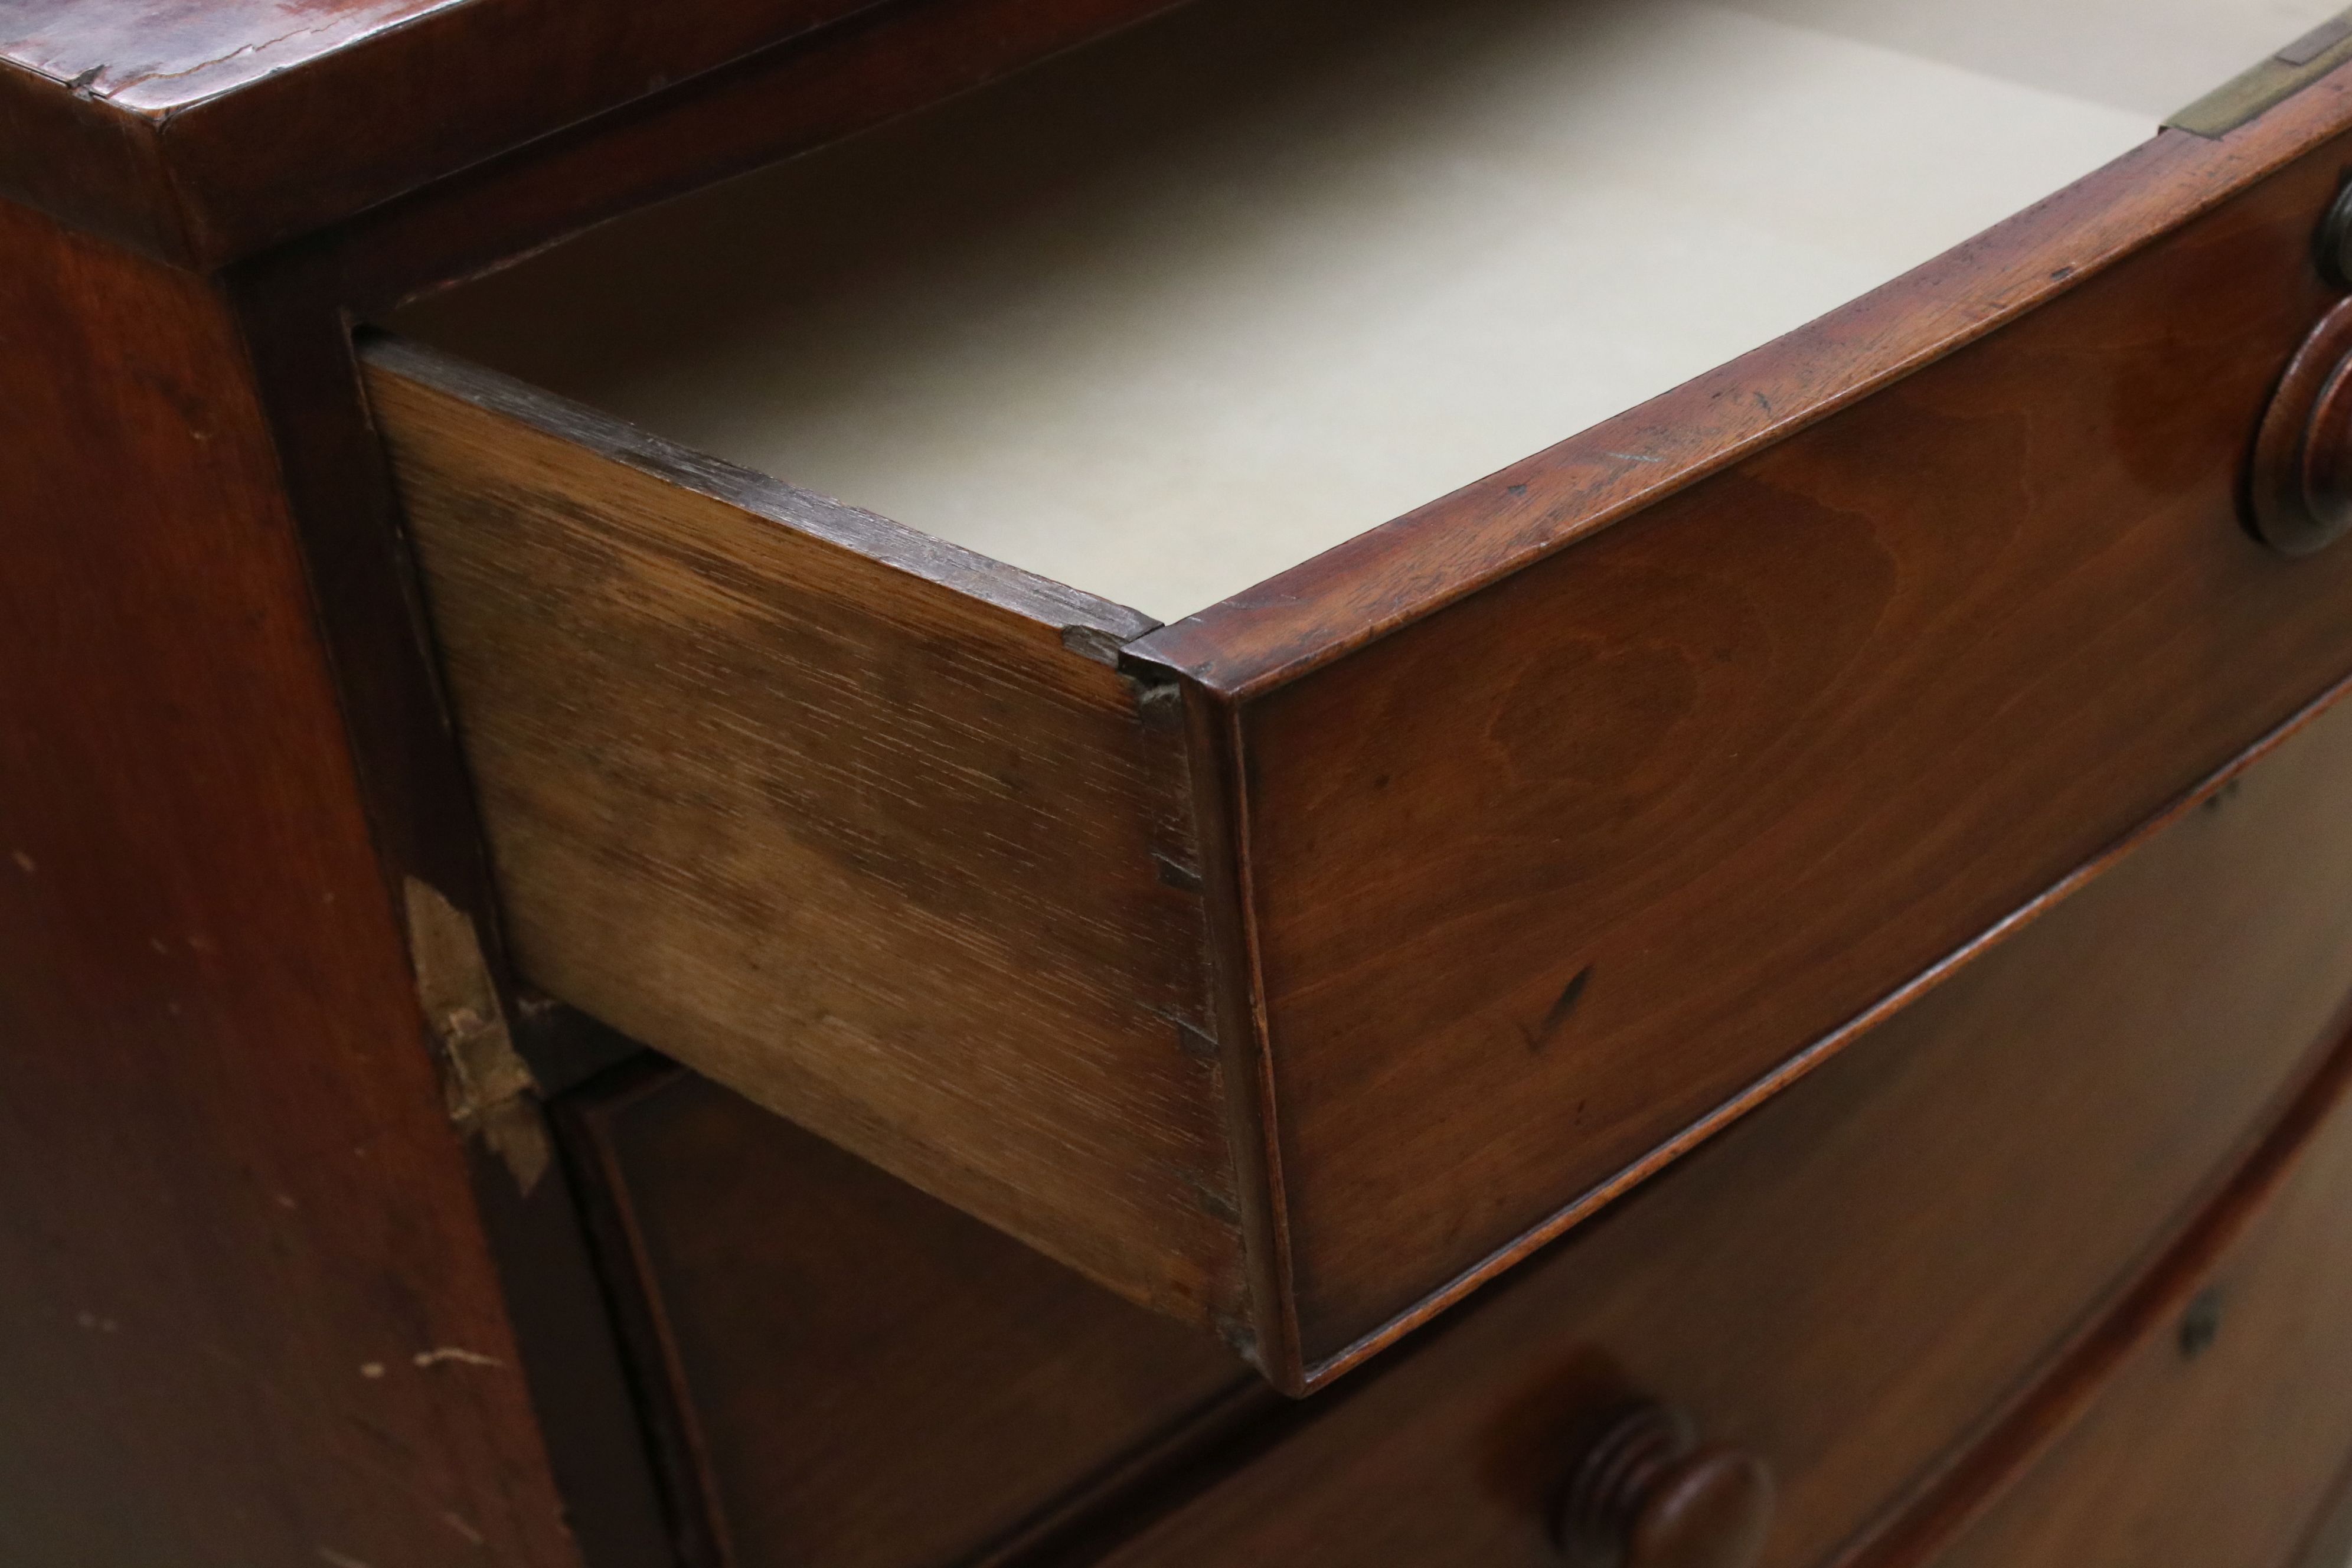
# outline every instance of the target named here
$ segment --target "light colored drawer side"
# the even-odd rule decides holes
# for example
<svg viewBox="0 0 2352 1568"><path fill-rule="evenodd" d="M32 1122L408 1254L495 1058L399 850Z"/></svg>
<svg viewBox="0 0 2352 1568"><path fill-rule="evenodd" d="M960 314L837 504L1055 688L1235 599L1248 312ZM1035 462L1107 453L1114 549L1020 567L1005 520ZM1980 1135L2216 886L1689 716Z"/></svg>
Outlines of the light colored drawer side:
<svg viewBox="0 0 2352 1568"><path fill-rule="evenodd" d="M390 453L493 856L516 966L534 984L1148 1305L1203 1323L1236 1315L1241 1275L1234 1185L1206 1011L1204 927L1181 726L1157 722L1108 658L1150 622L815 496L698 458L619 424L395 341L368 347L370 392Z"/></svg>

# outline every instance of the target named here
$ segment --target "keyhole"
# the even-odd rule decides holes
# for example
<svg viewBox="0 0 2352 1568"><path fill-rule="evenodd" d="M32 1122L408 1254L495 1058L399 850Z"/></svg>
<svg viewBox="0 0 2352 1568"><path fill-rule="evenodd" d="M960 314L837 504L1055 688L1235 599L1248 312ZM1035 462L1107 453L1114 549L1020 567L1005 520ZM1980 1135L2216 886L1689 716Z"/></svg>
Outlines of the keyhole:
<svg viewBox="0 0 2352 1568"><path fill-rule="evenodd" d="M2219 1289L2209 1289L2192 1300L2184 1313L2178 1332L2180 1352L2184 1360L2194 1361L2217 1340L2221 1325L2221 1298Z"/></svg>

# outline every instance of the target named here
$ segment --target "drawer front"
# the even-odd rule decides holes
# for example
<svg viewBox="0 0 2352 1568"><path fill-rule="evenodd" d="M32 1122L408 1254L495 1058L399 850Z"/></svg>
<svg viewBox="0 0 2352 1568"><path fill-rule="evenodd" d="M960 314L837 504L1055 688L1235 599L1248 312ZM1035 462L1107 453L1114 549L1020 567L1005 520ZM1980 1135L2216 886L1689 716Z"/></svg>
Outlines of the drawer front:
<svg viewBox="0 0 2352 1568"><path fill-rule="evenodd" d="M562 1122L599 1217L599 1259L621 1314L671 1486L690 1536L689 1563L758 1568L938 1568L1022 1534L1074 1487L1241 1396L1272 1397L1214 1342L1136 1307L701 1078L668 1068L579 1091L562 1105Z"/></svg>
<svg viewBox="0 0 2352 1568"><path fill-rule="evenodd" d="M1114 1560L1126 1568L1218 1564L1544 1564L1557 1561L1545 1521L1591 1418L1636 1394L1690 1411L1704 1436L1759 1456L1777 1474L1780 1498L1763 1561L1781 1568L1818 1563L1917 1488L2068 1344L2249 1149L2338 1030L2352 987L2352 831L2340 803L2352 772L2352 708L2326 716L2095 884L1544 1258L1337 1403L1327 1416L1150 1530Z"/></svg>
<svg viewBox="0 0 2352 1568"><path fill-rule="evenodd" d="M2084 1408L2063 1413L2063 1431L1947 1547L1928 1558L1934 1568L2081 1568L2081 1564L2195 1563L2200 1568L2283 1568L2331 1542L2339 1550L2326 1568L2341 1568L2343 1531L2329 1505L2343 1456L2352 1448L2352 1110L2340 1104L2295 1156L2249 1182L2230 1212L2217 1216L2210 1237L2154 1289L2131 1324L2133 1343Z"/></svg>
<svg viewBox="0 0 2352 1568"><path fill-rule="evenodd" d="M2352 547L2291 561L2252 537L2239 508L2255 429L2287 359L2340 296L2314 268L2314 236L2347 166L2340 142L2304 158L1969 344L1738 463L1613 521L1591 509L1626 470L1685 464L1725 403L1802 401L1810 374L1848 374L1871 341L1995 268L2011 235L2001 229L1861 309L1351 546L1137 647L1190 679L1224 744L1243 871L1237 892L1262 1006L1265 1084L1304 1359L1344 1362L1552 1232L1729 1105L1765 1092L1902 989L2352 672ZM1560 543L1469 596L1332 659L1227 669L1201 646L1310 600L1349 616L1493 530L1551 522ZM2160 231L2211 194L2165 185L2167 165L2212 146L2177 132L2017 224L2056 227L2026 294L2099 254L2118 222Z"/></svg>

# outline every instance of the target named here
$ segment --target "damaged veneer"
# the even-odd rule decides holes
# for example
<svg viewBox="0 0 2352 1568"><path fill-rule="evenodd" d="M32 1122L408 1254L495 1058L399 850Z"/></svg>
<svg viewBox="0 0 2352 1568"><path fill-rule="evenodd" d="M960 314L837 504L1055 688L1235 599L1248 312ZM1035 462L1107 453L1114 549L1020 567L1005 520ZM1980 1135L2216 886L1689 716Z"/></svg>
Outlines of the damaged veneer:
<svg viewBox="0 0 2352 1568"><path fill-rule="evenodd" d="M528 1196L544 1175L552 1153L538 1107L533 1075L515 1047L497 987L471 919L436 889L413 876L406 879L404 900L410 952L420 1006L440 1054L450 1117L462 1131L480 1138L501 1161L523 1194Z"/></svg>

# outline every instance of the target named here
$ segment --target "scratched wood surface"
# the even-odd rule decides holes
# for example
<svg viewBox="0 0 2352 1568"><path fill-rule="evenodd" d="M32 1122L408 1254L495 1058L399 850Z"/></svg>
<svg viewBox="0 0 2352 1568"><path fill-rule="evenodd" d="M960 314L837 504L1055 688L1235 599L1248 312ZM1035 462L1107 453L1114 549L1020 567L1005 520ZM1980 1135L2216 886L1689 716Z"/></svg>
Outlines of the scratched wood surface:
<svg viewBox="0 0 2352 1568"><path fill-rule="evenodd" d="M1546 1512L1590 1418L1634 1393L1686 1407L1708 1440L1739 1445L1773 1467L1780 1489L1766 1568L1820 1564L1921 1489L2089 1329L2296 1099L2352 1017L2352 827L2340 805L2352 769L2352 707L2336 709L1999 950L1480 1300L1367 1368L1328 1415L1144 1534L1115 1564L1552 1564ZM2315 1440L2294 1463L2332 1462L2344 1447ZM2093 1551L2080 1564L2164 1560Z"/></svg>
<svg viewBox="0 0 2352 1568"><path fill-rule="evenodd" d="M2339 149L2328 147L1911 377L1355 651L1229 702L1194 670L1193 699L1223 714L1296 1305L1306 1362L1340 1367L1521 1253L1736 1104L1749 1103L1849 1034L1854 1021L2073 870L2352 670L2352 551L2289 563L2253 542L2238 519L2237 475L2273 377L2332 298L2310 264L2310 233L2336 191ZM2160 233L2181 190L2151 182L2137 221Z"/></svg>
<svg viewBox="0 0 2352 1568"><path fill-rule="evenodd" d="M1148 622L826 501L663 447L635 431L390 342L373 355L371 384L419 555L521 973L544 989L1036 1245L1124 1293L1196 1321L1231 1322L1240 1311L1238 1209L1207 1016L1206 942L1179 714L1151 722L1108 658Z"/></svg>
<svg viewBox="0 0 2352 1568"><path fill-rule="evenodd" d="M6 1556L21 1563L218 1565L336 1562L412 1568L479 1558L534 1566L576 1563L456 1129L452 1127L354 782L269 439L226 300L206 286L1 203L0 506L9 521L0 589L0 1445Z"/></svg>

